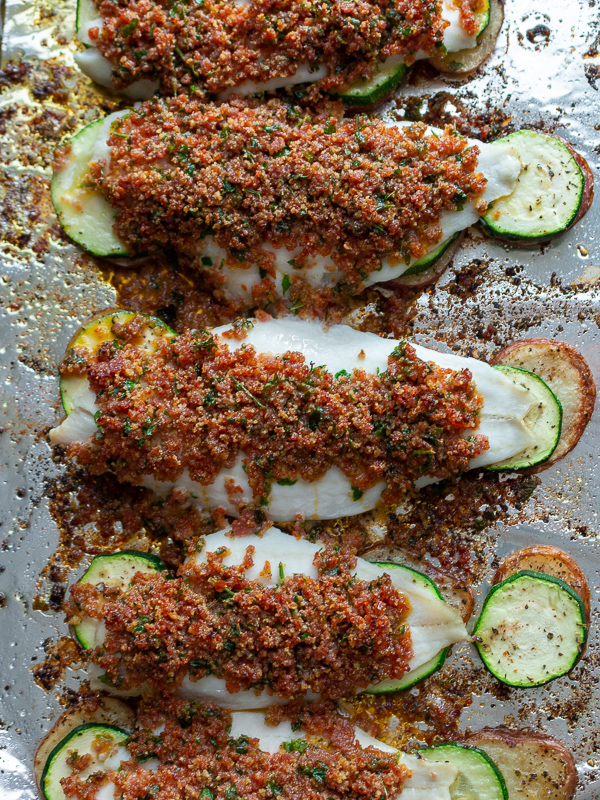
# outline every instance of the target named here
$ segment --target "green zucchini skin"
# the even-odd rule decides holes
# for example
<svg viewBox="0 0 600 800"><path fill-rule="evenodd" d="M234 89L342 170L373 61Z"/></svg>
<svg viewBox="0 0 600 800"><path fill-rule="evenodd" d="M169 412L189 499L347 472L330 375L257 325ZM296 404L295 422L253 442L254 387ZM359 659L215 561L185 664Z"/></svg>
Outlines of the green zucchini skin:
<svg viewBox="0 0 600 800"><path fill-rule="evenodd" d="M82 128L69 140L70 152L68 163L55 168L51 183L51 197L54 209L62 227L71 240L94 255L101 257L126 257L130 255L129 251L113 230L117 212L97 191L94 186L86 187L85 182L95 143L104 123L104 117Z"/></svg>
<svg viewBox="0 0 600 800"><path fill-rule="evenodd" d="M495 762L482 750L475 747L454 743L447 743L417 751L426 761L436 763L448 763L456 767L459 771L457 778L450 788L451 800L509 800L508 792L504 778Z"/></svg>
<svg viewBox="0 0 600 800"><path fill-rule="evenodd" d="M537 434L536 445L523 451L508 461L491 465L485 468L489 470L514 470L525 469L542 464L549 459L559 443L562 430L563 409L559 399L544 380L534 373L522 368L498 364L494 368L514 378L514 382L520 384L532 392L532 399L538 403L539 415L533 424L533 432Z"/></svg>
<svg viewBox="0 0 600 800"><path fill-rule="evenodd" d="M511 195L494 201L488 211L480 220L480 224L490 236L525 245L534 245L551 240L568 230L578 218L582 205L586 188L586 179L577 159L566 144L556 137L533 131L520 130L497 141L515 145L523 166L515 189Z"/></svg>
<svg viewBox="0 0 600 800"><path fill-rule="evenodd" d="M413 577L413 582L427 589L437 598L443 600L443 597L439 589L433 580L423 573L413 568L406 565L387 561L373 561L374 565L387 569L400 569L411 574Z"/></svg>
<svg viewBox="0 0 600 800"><path fill-rule="evenodd" d="M420 667L408 673L401 679L393 679L385 680L373 687L370 687L365 693L376 695L391 694L402 691L406 691L432 675L436 672L443 666L451 648L444 648L438 655Z"/></svg>
<svg viewBox="0 0 600 800"><path fill-rule="evenodd" d="M40 781L40 786L44 800L65 800L65 795L60 784L60 779L67 776L67 769L64 763L71 749L76 750L82 755L81 744L86 739L88 734L95 732L99 735L111 738L115 744L124 744L130 736L130 732L114 725L93 723L86 723L76 727L63 739L56 745L49 755L43 770Z"/></svg>
<svg viewBox="0 0 600 800"><path fill-rule="evenodd" d="M399 679L393 679L385 680L367 690L368 694L389 694L409 689L439 670L443 665L449 652L450 648L444 648L441 652L428 662ZM392 562L382 562L378 561L373 563L385 569L402 569L412 574L414 582L428 589L436 598L443 599L442 595L434 581L424 574L410 567Z"/></svg>
<svg viewBox="0 0 600 800"><path fill-rule="evenodd" d="M113 323L118 322L125 323L136 316L136 312L118 310L96 316L82 326L69 343L67 350L76 347L85 347L95 352L104 342L113 340L117 337L113 332ZM75 375L69 375L60 377L60 390L62 406L68 417L75 407L75 398L82 388L90 386L86 377ZM168 325L158 318L148 315L139 315L144 317L146 324L143 337L143 347L152 351L154 342L165 336L169 337L178 335Z"/></svg>
<svg viewBox="0 0 600 800"><path fill-rule="evenodd" d="M133 550L127 550L116 553L95 557L78 583L95 584L103 583L107 586L126 586L137 572L149 573L164 572L167 568L163 561L155 555ZM82 647L87 650L92 649L95 645L95 636L99 621L91 618L84 618L81 623L73 626L73 634Z"/></svg>
<svg viewBox="0 0 600 800"><path fill-rule="evenodd" d="M450 247L454 244L461 234L460 232L455 234L443 242L435 249L431 251L417 261L407 270L401 275L399 279L420 274L433 267L436 262L441 259Z"/></svg>
<svg viewBox="0 0 600 800"><path fill-rule="evenodd" d="M486 599L480 616L474 626L473 633L478 652L487 669L501 682L514 687L530 687L543 685L568 673L578 661L585 647L588 631L584 603L577 593L562 580L543 573L523 570L492 587Z"/></svg>
<svg viewBox="0 0 600 800"><path fill-rule="evenodd" d="M338 94L332 93L332 97L340 99L345 106L356 108L370 108L380 103L393 92L396 87L406 78L410 69L406 64L400 63L386 70L385 66L370 79L363 82L357 82Z"/></svg>

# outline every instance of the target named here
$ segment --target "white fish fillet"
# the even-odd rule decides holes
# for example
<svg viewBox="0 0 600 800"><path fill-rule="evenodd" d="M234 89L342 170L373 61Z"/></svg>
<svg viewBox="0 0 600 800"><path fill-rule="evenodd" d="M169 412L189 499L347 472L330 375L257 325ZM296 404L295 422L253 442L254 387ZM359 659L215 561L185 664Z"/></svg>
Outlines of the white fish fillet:
<svg viewBox="0 0 600 800"><path fill-rule="evenodd" d="M388 357L398 344L396 340L383 338L342 325L332 326L326 331L319 323L291 317L255 323L243 341L226 339L228 346L233 349L247 343L254 345L258 352L281 354L291 350L301 352L307 361L326 368L335 374L341 370L361 369L371 373L387 368ZM479 426L474 432L488 436L490 448L471 461L471 467L481 467L509 459L531 445L535 439L524 421L532 403L529 393L516 385L505 375L484 362L449 354L445 354L416 345L418 358L456 370L467 368L472 372L474 383L484 399ZM269 499L268 512L273 521L292 521L299 515L308 519L328 519L361 513L377 506L385 486L381 481L356 499L349 479L335 465L321 478L313 482L299 480L292 486L273 485ZM214 483L205 486L191 479L187 470L175 484L161 482L148 475L141 484L162 494L176 488L188 493L191 502L203 508L214 509L222 506L231 515L237 515L236 507L231 502L226 487L231 479L242 491L240 497L248 503L252 498L241 454L232 469L222 469ZM83 379L72 393L74 411L50 435L53 443L64 445L85 441L93 436L97 430L94 416L98 409L95 396ZM214 336L227 331L228 325L214 330ZM416 485L421 486L433 480L426 477Z"/></svg>

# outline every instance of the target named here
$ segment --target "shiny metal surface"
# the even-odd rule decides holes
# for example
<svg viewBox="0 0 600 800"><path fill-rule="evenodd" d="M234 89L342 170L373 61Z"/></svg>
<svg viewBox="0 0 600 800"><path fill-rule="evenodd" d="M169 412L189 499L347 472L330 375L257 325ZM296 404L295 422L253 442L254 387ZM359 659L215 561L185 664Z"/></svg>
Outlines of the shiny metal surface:
<svg viewBox="0 0 600 800"><path fill-rule="evenodd" d="M57 529L47 507L47 483L64 469L53 461L44 433L60 416L55 368L70 337L84 316L114 302L114 294L89 258L51 232L44 250L44 237L53 219L48 192L51 152L62 134L99 115L98 96L85 79L64 75L56 80L69 99L57 104L43 88L51 78L39 59L54 58L57 64L72 65L73 1L6 0L4 7L3 59L21 54L32 67L28 89L19 84L5 86L0 96L0 191L4 202L0 220L0 289L2 294L0 350L3 419L0 440L3 472L0 511L0 589L6 599L0 610L0 796L5 800L24 800L37 796L31 767L36 746L59 712L58 700L33 683L30 667L44 657L43 643L65 632L61 617L32 609L33 598L40 592L39 576L57 541ZM568 341L582 350L600 384L600 240L600 203L598 199L582 223L551 246L532 250L505 247L472 233L438 287L419 296L414 324L415 339L424 344L439 340L458 352L485 355L496 347L481 336L491 323L502 342L541 335ZM473 688L478 696L462 718L465 728L506 722L543 730L568 742L578 760L580 800L600 799L600 664L599 611L600 416L598 410L577 448L564 460L540 475L542 483L524 508L496 529L499 556L536 542L554 543L571 553L585 571L592 591L592 631L587 655L568 677L534 690L505 690L488 678L473 655ZM477 114L497 107L516 127L542 125L564 136L588 159L597 180L600 152L600 56L595 53L600 36L600 14L595 0L548 0L543 4L507 0L506 19L494 56L477 76L463 83L425 77L399 91L419 99L412 106L423 108L436 93L447 92L446 107L451 113L453 97ZM455 272L479 259L478 288L466 299L453 291ZM466 645L453 656L463 672L473 654ZM102 95L103 110L113 109L114 102ZM75 687L78 679L70 672L66 683Z"/></svg>

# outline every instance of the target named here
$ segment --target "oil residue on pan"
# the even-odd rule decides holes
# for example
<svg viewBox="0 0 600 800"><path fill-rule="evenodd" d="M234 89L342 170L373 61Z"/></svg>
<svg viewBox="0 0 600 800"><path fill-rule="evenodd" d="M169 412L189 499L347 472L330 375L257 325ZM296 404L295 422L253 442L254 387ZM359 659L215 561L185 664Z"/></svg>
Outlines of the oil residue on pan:
<svg viewBox="0 0 600 800"><path fill-rule="evenodd" d="M179 515L165 545L163 522L138 496L114 497L111 483L88 485L52 455L45 434L59 419L56 367L72 334L85 317L116 302L159 313L174 327L212 325L224 321L223 310L211 306L191 275L172 276L148 264L138 273L96 264L62 236L48 198L53 148L67 133L120 106L119 101L98 91L73 68L74 6L70 0L56 4L8 1L4 4L3 71L0 76L1 187L3 206L0 216L2 304L0 354L4 416L0 436L4 479L0 529L0 668L3 688L0 703L0 795L11 800L37 797L32 769L34 750L62 707L74 699L81 682L68 667L63 685L56 640L67 632L57 610L81 559L88 553L110 551L124 542L161 551L163 557L177 560L178 543L199 521ZM592 591L592 630L587 655L568 676L550 685L526 691L505 688L490 678L467 645L457 649L444 680L454 687L448 713L461 730L504 724L541 730L568 743L577 760L580 781L577 798L592 800L600 796L600 732L596 721L600 698L600 652L597 629L599 572L600 434L596 415L577 448L557 465L517 486L498 478L474 478L463 509L456 498L434 498L421 512L322 525L322 533L354 537L359 548L377 541L390 524L397 540L439 561L463 534L462 562L451 565L459 581L468 578L485 589L501 557L529 544L550 543L567 550L583 568ZM472 231L437 286L391 298L386 290L372 290L346 314L350 322L365 329L410 336L425 345L442 342L453 352L484 358L513 339L546 336L576 345L600 381L600 206L597 202L579 226L550 245L526 251L502 246ZM461 131L489 139L522 126L563 134L586 158L597 177L600 151L597 121L600 117L600 27L597 8L581 0L549 0L542 10L526 11L516 0L507 0L505 22L493 58L469 81L442 79L428 67L421 67L380 113L433 122L454 122ZM419 733L406 712L404 720L385 707L380 732L399 743ZM412 694L426 706L434 695L419 687ZM427 513L445 501L443 524ZM110 518L93 507L95 503L113 504ZM34 681L33 667L43 665L42 680ZM462 703L460 696L471 693L472 704ZM60 538L60 558L53 556Z"/></svg>

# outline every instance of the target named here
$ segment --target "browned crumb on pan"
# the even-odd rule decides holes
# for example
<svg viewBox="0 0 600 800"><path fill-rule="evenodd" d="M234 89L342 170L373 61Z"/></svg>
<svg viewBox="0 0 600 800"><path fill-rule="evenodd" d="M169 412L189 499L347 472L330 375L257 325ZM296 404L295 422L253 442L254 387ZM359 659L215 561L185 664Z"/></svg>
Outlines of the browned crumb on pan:
<svg viewBox="0 0 600 800"><path fill-rule="evenodd" d="M156 259L148 259L126 266L115 265L107 261L99 265L106 280L110 282L117 292L117 303L119 307L158 317L178 333L191 329L206 330L230 323L239 315L240 309L232 304L219 302L205 286L202 274L196 270L175 267L171 261Z"/></svg>
<svg viewBox="0 0 600 800"><path fill-rule="evenodd" d="M444 571L470 584L481 579L487 566L485 547L488 542L481 534L498 520L506 519L526 503L540 481L536 477L516 474L508 480L503 476L497 474L475 473L462 476L459 484L453 485L450 481L434 486L426 487L413 497L413 505L407 513L400 514L391 512L388 517L388 536L392 543L417 559L426 557L436 559Z"/></svg>
<svg viewBox="0 0 600 800"><path fill-rule="evenodd" d="M472 695L461 683L454 672L444 668L410 690L380 695L361 694L358 698L345 700L344 704L350 712L353 721L372 735L398 748L406 747L410 742L416 740L432 745L460 737L459 724L461 713L472 704Z"/></svg>
<svg viewBox="0 0 600 800"><path fill-rule="evenodd" d="M80 649L72 637L66 636L60 638L55 642L48 640L44 643L45 657L43 661L32 668L35 682L46 691L52 691L64 678L67 667L77 668L83 664L82 654Z"/></svg>
<svg viewBox="0 0 600 800"><path fill-rule="evenodd" d="M240 314L243 305L232 302L220 302L209 289L203 273L180 262L176 267L170 259L149 258L123 266L103 261L98 265L104 277L116 290L118 307L158 317L178 333L191 329L208 329L230 323ZM407 338L412 333L411 322L417 312L415 301L423 289L369 287L361 295L353 297L343 293L331 293L321 299L320 316L332 324L348 322L358 329L378 333L385 322L385 332L397 339ZM293 313L301 318L313 318L315 313L314 302L303 303L295 300ZM273 303L272 312L275 317L289 312L285 301L278 297Z"/></svg>
<svg viewBox="0 0 600 800"><path fill-rule="evenodd" d="M395 105L402 119L440 127L452 124L461 134L487 142L509 134L516 129L511 115L488 101L482 111L481 106L472 107L467 99L443 90L431 95L416 95L404 94L394 99ZM422 62L415 67L415 71L436 72L428 62Z"/></svg>
<svg viewBox="0 0 600 800"><path fill-rule="evenodd" d="M183 558L189 542L195 542L199 537L215 531L212 521L189 504L187 499L180 501L175 494L163 499L146 489L119 483L113 475L92 476L70 464L64 477L47 488L51 513L59 530L59 546L42 575L54 582L66 581L69 569L78 567L86 557L111 553L121 549L140 549L155 552L170 566L177 567Z"/></svg>

